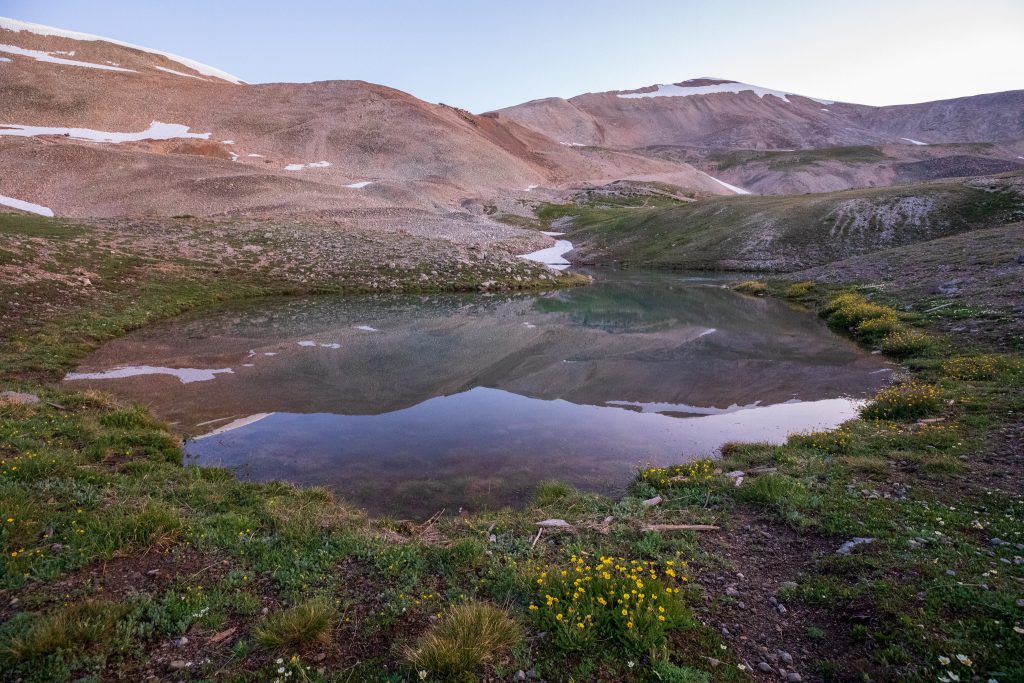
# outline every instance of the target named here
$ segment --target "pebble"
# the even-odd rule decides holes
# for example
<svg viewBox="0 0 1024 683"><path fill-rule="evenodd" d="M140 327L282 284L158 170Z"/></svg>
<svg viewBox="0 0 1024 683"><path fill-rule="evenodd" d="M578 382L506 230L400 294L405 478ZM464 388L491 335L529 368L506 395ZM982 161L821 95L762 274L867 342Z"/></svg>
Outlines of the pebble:
<svg viewBox="0 0 1024 683"><path fill-rule="evenodd" d="M757 666L759 670L765 673L771 673L773 670L771 666L765 661L761 661Z"/></svg>
<svg viewBox="0 0 1024 683"><path fill-rule="evenodd" d="M793 665L793 657L787 652L783 651L779 651L779 657L785 664L789 665Z"/></svg>
<svg viewBox="0 0 1024 683"><path fill-rule="evenodd" d="M739 595L739 591L734 587L730 586L726 588L726 594L731 597L736 597Z"/></svg>
<svg viewBox="0 0 1024 683"><path fill-rule="evenodd" d="M175 645L178 647L182 647L188 644L189 643L189 639L187 637L183 636L181 637L175 641Z"/></svg>
<svg viewBox="0 0 1024 683"><path fill-rule="evenodd" d="M801 674L794 672L790 672L786 679L788 683L801 683L802 679Z"/></svg>
<svg viewBox="0 0 1024 683"><path fill-rule="evenodd" d="M514 680L519 681L523 681L527 680L527 676L525 670L518 670L514 675Z"/></svg>
<svg viewBox="0 0 1024 683"><path fill-rule="evenodd" d="M169 667L172 670L178 670L186 668L187 664L184 660L174 660L170 662Z"/></svg>
<svg viewBox="0 0 1024 683"><path fill-rule="evenodd" d="M778 613L783 615L787 613L787 608L782 604L777 604L776 607Z"/></svg>

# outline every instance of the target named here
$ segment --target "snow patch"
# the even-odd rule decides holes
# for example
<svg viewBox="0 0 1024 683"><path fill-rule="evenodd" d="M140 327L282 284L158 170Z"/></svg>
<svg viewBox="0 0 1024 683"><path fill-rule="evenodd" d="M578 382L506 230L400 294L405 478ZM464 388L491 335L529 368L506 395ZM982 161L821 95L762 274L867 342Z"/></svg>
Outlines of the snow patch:
<svg viewBox="0 0 1024 683"><path fill-rule="evenodd" d="M79 380L90 380L117 379L143 375L168 375L176 377L184 384L195 382L213 380L217 374L233 374L233 370L229 368L212 369L192 368L175 368L152 366L126 366L98 372L74 373L67 374L64 379L68 381Z"/></svg>
<svg viewBox="0 0 1024 683"><path fill-rule="evenodd" d="M702 174L713 180L724 187L732 191L737 194L742 195L750 195L751 192L742 188L732 185L714 177L708 174Z"/></svg>
<svg viewBox="0 0 1024 683"><path fill-rule="evenodd" d="M372 181L362 181L354 183L345 185L345 187L355 189L361 189L366 187L372 183Z"/></svg>
<svg viewBox="0 0 1024 683"><path fill-rule="evenodd" d="M75 32L33 23L21 21L0 16L0 29L17 32L24 31L38 35L59 37L82 41L101 41L163 57L183 65L203 75L213 77L236 84L245 84L242 80L230 74L215 68L184 57L114 39L79 32Z"/></svg>
<svg viewBox="0 0 1024 683"><path fill-rule="evenodd" d="M0 52L22 56L29 57L37 61L56 64L90 68L109 71L130 72L134 73L134 70L120 67L68 59L60 57L54 56L54 53L17 47L12 45L0 44Z"/></svg>
<svg viewBox="0 0 1024 683"><path fill-rule="evenodd" d="M261 158L265 155L259 154L251 153L246 155L248 156L246 157L259 157Z"/></svg>
<svg viewBox="0 0 1024 683"><path fill-rule="evenodd" d="M534 184L532 184L525 188L525 192L529 192L538 187L538 185Z"/></svg>
<svg viewBox="0 0 1024 683"><path fill-rule="evenodd" d="M554 246L519 256L517 257L525 260L542 263L556 270L564 270L571 265L563 256L574 249L572 243L566 240L557 240Z"/></svg>
<svg viewBox="0 0 1024 683"><path fill-rule="evenodd" d="M927 146L929 143L918 141L913 139L907 138L903 138L900 139L915 145L924 146Z"/></svg>
<svg viewBox="0 0 1024 683"><path fill-rule="evenodd" d="M62 135L76 139L117 144L123 142L132 142L144 140L164 140L176 138L187 138L208 139L211 133L189 133L189 127L181 124L172 124L152 121L148 129L137 133L127 133L100 131L86 128L50 127L25 126L18 124L0 124L0 135L28 137L46 135Z"/></svg>
<svg viewBox="0 0 1024 683"><path fill-rule="evenodd" d="M379 331L377 329L367 325L358 325L360 326L355 326L355 330L356 329L368 332L375 332Z"/></svg>
<svg viewBox="0 0 1024 683"><path fill-rule="evenodd" d="M547 236L556 237L566 234L563 232L545 231L541 231L541 234L543 234Z"/></svg>
<svg viewBox="0 0 1024 683"><path fill-rule="evenodd" d="M581 143L561 141L560 142L559 144L566 146L575 147L584 147L588 146L588 145Z"/></svg>
<svg viewBox="0 0 1024 683"><path fill-rule="evenodd" d="M155 68L161 71L169 73L178 76L191 78L199 80L206 82L208 80L193 74L189 74L172 69L160 66L155 66Z"/></svg>
<svg viewBox="0 0 1024 683"><path fill-rule="evenodd" d="M292 163L285 166L285 170L292 171L301 170L305 168L323 168L330 167L332 164L326 161L320 161L304 164L296 163Z"/></svg>
<svg viewBox="0 0 1024 683"><path fill-rule="evenodd" d="M342 346L338 343L320 343L319 346L323 348L334 349L338 349Z"/></svg>
<svg viewBox="0 0 1024 683"><path fill-rule="evenodd" d="M54 212L50 208L40 205L6 196L0 195L0 205L2 205L28 212L48 217L54 217Z"/></svg>
<svg viewBox="0 0 1024 683"><path fill-rule="evenodd" d="M299 341L298 344L301 347L314 347L316 346L316 342L308 340L303 340L305 341Z"/></svg>
<svg viewBox="0 0 1024 683"><path fill-rule="evenodd" d="M6 62L8 63L13 61L10 58L6 57L0 57L0 62Z"/></svg>
<svg viewBox="0 0 1024 683"><path fill-rule="evenodd" d="M715 94L720 93L738 93L750 91L761 98L770 95L789 103L788 96L803 97L821 104L830 105L835 103L834 101L804 96L743 83L733 82L727 82L710 85L691 86L672 84L658 84L654 92L618 94L619 98L633 99L637 98L672 97Z"/></svg>

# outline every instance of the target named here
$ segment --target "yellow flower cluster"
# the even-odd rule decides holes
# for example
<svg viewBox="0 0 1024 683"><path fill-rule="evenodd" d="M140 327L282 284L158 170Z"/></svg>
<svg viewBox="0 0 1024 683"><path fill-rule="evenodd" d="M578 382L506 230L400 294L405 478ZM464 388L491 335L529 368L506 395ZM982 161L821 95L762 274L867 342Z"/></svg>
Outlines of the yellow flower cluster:
<svg viewBox="0 0 1024 683"><path fill-rule="evenodd" d="M686 582L684 562L667 561L662 566L652 562L602 556L592 563L587 558L573 555L565 566L552 565L536 566L534 581L538 597L529 607L529 612L540 628L552 634L553 642L564 650L584 650L598 643L616 643L630 651L642 652L665 643L667 630L680 625L686 617L687 611L682 599L679 586Z"/></svg>
<svg viewBox="0 0 1024 683"><path fill-rule="evenodd" d="M640 470L639 479L656 487L662 487L677 484L704 483L713 479L715 467L714 463L708 459L704 459L685 464L679 464L666 467L653 467Z"/></svg>
<svg viewBox="0 0 1024 683"><path fill-rule="evenodd" d="M882 351L890 356L905 357L920 353L928 349L934 343L932 338L928 335L918 331L905 328L900 328L887 334L882 340L880 346Z"/></svg>
<svg viewBox="0 0 1024 683"><path fill-rule="evenodd" d="M953 379L968 381L986 381L998 379L1004 375L1017 373L1024 370L1024 362L1017 358L1010 356L995 354L981 354L970 356L960 356L948 359L942 365L942 370L945 375Z"/></svg>
<svg viewBox="0 0 1024 683"><path fill-rule="evenodd" d="M866 406L861 411L862 416L869 419L881 419L886 420L911 419L921 417L938 412L941 406L941 399L937 386L913 382L896 385L880 390Z"/></svg>
<svg viewBox="0 0 1024 683"><path fill-rule="evenodd" d="M851 427L843 425L833 431L801 433L794 433L789 436L788 443L795 446L815 449L831 455L845 454L854 442L854 436Z"/></svg>

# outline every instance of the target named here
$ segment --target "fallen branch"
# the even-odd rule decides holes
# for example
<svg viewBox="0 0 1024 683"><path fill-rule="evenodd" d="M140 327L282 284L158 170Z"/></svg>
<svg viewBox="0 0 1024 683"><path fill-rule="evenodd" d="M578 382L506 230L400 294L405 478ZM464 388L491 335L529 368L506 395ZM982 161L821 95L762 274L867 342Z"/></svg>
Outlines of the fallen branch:
<svg viewBox="0 0 1024 683"><path fill-rule="evenodd" d="M531 545L531 550L533 550L541 537L541 536L543 532L543 527L542 527L540 528L539 528L536 536L533 541Z"/></svg>
<svg viewBox="0 0 1024 683"><path fill-rule="evenodd" d="M694 524L658 524L656 525L643 525L640 531L649 532L680 531L716 531L721 529L716 525Z"/></svg>

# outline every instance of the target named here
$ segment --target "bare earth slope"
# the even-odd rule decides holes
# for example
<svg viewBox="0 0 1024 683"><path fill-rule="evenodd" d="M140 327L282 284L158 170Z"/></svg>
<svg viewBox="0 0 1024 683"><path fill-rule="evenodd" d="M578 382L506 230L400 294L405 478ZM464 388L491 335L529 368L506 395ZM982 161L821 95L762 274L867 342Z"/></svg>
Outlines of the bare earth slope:
<svg viewBox="0 0 1024 683"><path fill-rule="evenodd" d="M570 149L515 123L426 102L396 90L359 81L249 85L209 67L102 40L6 19L0 21L0 156L8 170L0 184L0 193L49 207L59 215L210 214L228 211L290 211L298 207L336 211L349 208L454 206L462 198L526 193L528 189L629 177L670 182L716 194L726 189L685 164L619 152L596 154ZM94 186L102 170L101 188Z"/></svg>

